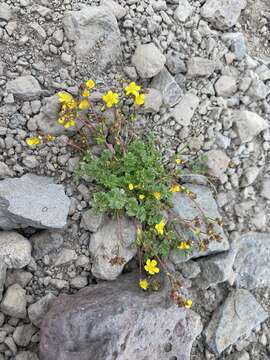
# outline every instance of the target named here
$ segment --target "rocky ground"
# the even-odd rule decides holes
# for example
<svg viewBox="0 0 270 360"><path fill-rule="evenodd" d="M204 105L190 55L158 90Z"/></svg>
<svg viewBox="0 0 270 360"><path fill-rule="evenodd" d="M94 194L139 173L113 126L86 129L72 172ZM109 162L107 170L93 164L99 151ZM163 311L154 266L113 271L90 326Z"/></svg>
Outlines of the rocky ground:
<svg viewBox="0 0 270 360"><path fill-rule="evenodd" d="M268 317L270 309L270 155L270 56L270 4L267 0L92 0L78 2L74 0L0 0L0 204L0 359L32 360L137 359L197 360L202 359L265 360L270 358L270 323ZM208 214L222 215L225 225L221 243L212 245L204 254L193 253L191 257L180 258L171 253L170 261L186 283L194 303L193 310L176 310L167 306L162 293L147 297L130 287L129 278L112 282L101 281L116 279L124 269L111 267L105 259L115 246L115 225L88 211L92 186L75 178L73 172L79 161L79 154L66 145L72 132L62 128L56 121L59 105L55 94L62 89L76 95L80 82L94 77L99 87L118 85L134 79L149 89L145 106L139 117L140 130L156 134L166 157L187 145L189 154L207 154L211 184L198 177L188 178L185 182L193 182L201 205ZM125 222L125 238L121 249L127 260L135 257L133 246L134 232L130 224ZM25 143L28 137L37 134L54 134L57 140L31 148ZM175 199L175 210L193 218L195 209L180 196ZM136 260L125 265L125 272L136 269ZM155 311L151 310L151 304L156 304ZM111 318L111 314L117 314L116 320Z"/></svg>

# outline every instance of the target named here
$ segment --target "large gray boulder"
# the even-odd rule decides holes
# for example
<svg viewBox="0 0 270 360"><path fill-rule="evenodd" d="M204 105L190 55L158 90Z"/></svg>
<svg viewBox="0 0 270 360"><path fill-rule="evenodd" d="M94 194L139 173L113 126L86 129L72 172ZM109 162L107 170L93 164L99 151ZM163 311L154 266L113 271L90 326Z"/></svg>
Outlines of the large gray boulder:
<svg viewBox="0 0 270 360"><path fill-rule="evenodd" d="M202 222L201 228L202 232L206 231L201 211L202 210L205 216L212 219L221 219L216 201L215 200L210 189L205 186L190 184L186 184L189 189L197 195L196 201L197 205L185 194L183 192L175 193L173 199L173 213L186 220L191 221L198 217ZM196 258L225 251L229 249L229 242L221 226L216 223L214 226L215 231L221 237L220 241L210 241L207 249L203 250L200 250L198 237L190 230L182 225L178 224L176 225L176 229L179 234L179 237L183 236L182 240L188 239L193 241L192 252L188 253L185 255L179 250L173 251L170 256L171 261L176 265L186 261L192 258ZM200 240L203 240L207 237L202 233L200 235Z"/></svg>
<svg viewBox="0 0 270 360"><path fill-rule="evenodd" d="M108 7L104 6L97 7L95 6L85 6L79 11L71 11L66 13L63 19L63 22L65 33L68 39L75 42L75 49L78 60L90 55L94 55L98 62L99 67L103 69L112 65L121 57L120 32L116 19L112 11L109 11Z"/></svg>
<svg viewBox="0 0 270 360"><path fill-rule="evenodd" d="M41 95L42 91L42 90L39 83L36 79L36 78L30 75L25 75L27 76L22 76L17 78L13 80L8 81L6 86L7 92L12 94L17 98L21 100L32 100L36 99Z"/></svg>
<svg viewBox="0 0 270 360"><path fill-rule="evenodd" d="M115 280L121 273L125 264L129 261L136 255L137 249L135 244L136 234L136 230L132 221L126 218L120 218L118 221L113 219L109 220L106 224L99 228L95 234L93 234L90 240L89 250L93 260L92 273L96 278L107 280ZM120 264L114 264L113 261L117 256L122 260Z"/></svg>
<svg viewBox="0 0 270 360"><path fill-rule="evenodd" d="M104 283L86 288L71 296L61 295L54 303L43 321L41 329L40 356L42 360L96 360L115 359L119 360L136 359L158 359L163 360L174 359L189 360L191 347L193 342L202 329L200 317L191 310L177 308L174 304L169 305L167 301L167 291L163 291L146 294L138 288L138 275L129 274L121 277L117 282Z"/></svg>
<svg viewBox="0 0 270 360"><path fill-rule="evenodd" d="M231 292L223 304L219 307L218 307L213 316L204 333L206 338L206 342L213 352L219 354L231 345L235 344L240 337L249 335L252 330L258 327L261 323L267 319L269 315L256 300L250 292L244 289L239 289Z"/></svg>
<svg viewBox="0 0 270 360"><path fill-rule="evenodd" d="M240 15L242 10L244 10L247 4L246 0L207 0L201 10L201 15L206 19L216 28L220 30L226 30L230 28L236 24Z"/></svg>
<svg viewBox="0 0 270 360"><path fill-rule="evenodd" d="M270 285L270 234L254 233L247 233L234 243L233 244L233 248L236 253L234 264L234 281L237 287L243 287L249 289L253 289L259 287L269 287Z"/></svg>
<svg viewBox="0 0 270 360"><path fill-rule="evenodd" d="M54 183L52 178L39 176L32 174L26 174L20 178L6 179L0 182L0 228L7 230L30 226L38 228L57 229L63 228L66 224L70 202L69 198L65 194L63 185L58 185Z"/></svg>

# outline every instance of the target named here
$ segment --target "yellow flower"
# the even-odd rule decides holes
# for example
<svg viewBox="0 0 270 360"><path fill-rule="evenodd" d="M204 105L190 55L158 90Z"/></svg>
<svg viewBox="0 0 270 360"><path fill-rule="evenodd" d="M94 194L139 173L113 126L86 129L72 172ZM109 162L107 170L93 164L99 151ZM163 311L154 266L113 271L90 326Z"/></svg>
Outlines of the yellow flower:
<svg viewBox="0 0 270 360"><path fill-rule="evenodd" d="M68 93L63 91L64 92L59 92L58 94L58 98L60 103L66 103L66 104L71 102L74 101L74 100L72 95Z"/></svg>
<svg viewBox="0 0 270 360"><path fill-rule="evenodd" d="M153 194L156 200L160 200L161 198L161 193L159 192L154 192Z"/></svg>
<svg viewBox="0 0 270 360"><path fill-rule="evenodd" d="M163 235L164 233L164 228L166 224L166 222L163 218L160 222L161 223L156 224L155 227L156 230L159 235Z"/></svg>
<svg viewBox="0 0 270 360"><path fill-rule="evenodd" d="M74 119L71 119L63 125L65 126L63 127L67 128L67 129L76 125L76 123Z"/></svg>
<svg viewBox="0 0 270 360"><path fill-rule="evenodd" d="M79 109L81 110L85 110L89 108L89 101L86 99L85 99L81 101L79 105Z"/></svg>
<svg viewBox="0 0 270 360"><path fill-rule="evenodd" d="M177 184L173 185L170 189L170 192L174 193L182 191L181 190L181 188L179 184Z"/></svg>
<svg viewBox="0 0 270 360"><path fill-rule="evenodd" d="M39 137L31 137L33 138L28 138L26 141L27 145L32 146L38 145L42 142L41 141Z"/></svg>
<svg viewBox="0 0 270 360"><path fill-rule="evenodd" d="M182 250L186 250L190 249L190 244L187 242L181 242L178 246L178 248Z"/></svg>
<svg viewBox="0 0 270 360"><path fill-rule="evenodd" d="M145 199L145 195L141 194L140 193L139 198L140 200L144 200Z"/></svg>
<svg viewBox="0 0 270 360"><path fill-rule="evenodd" d="M145 99L145 95L143 94L138 94L136 95L135 96L135 104L139 106L140 106L144 105Z"/></svg>
<svg viewBox="0 0 270 360"><path fill-rule="evenodd" d="M183 163L183 160L178 158L175 160L175 162L178 166L179 165Z"/></svg>
<svg viewBox="0 0 270 360"><path fill-rule="evenodd" d="M139 91L140 91L141 87L136 84L135 82L131 82L128 86L125 87L125 91L127 96L129 96L131 94L135 96L137 96Z"/></svg>
<svg viewBox="0 0 270 360"><path fill-rule="evenodd" d="M134 186L131 182L128 186L129 190L131 190L131 192L134 188Z"/></svg>
<svg viewBox="0 0 270 360"><path fill-rule="evenodd" d="M193 301L190 299L189 299L185 301L184 307L188 309L190 309L192 307Z"/></svg>
<svg viewBox="0 0 270 360"><path fill-rule="evenodd" d="M87 88L91 90L92 89L94 88L96 84L95 83L92 79L89 79L85 84Z"/></svg>
<svg viewBox="0 0 270 360"><path fill-rule="evenodd" d="M84 89L83 93L82 91L82 96L85 97L89 97L90 95L90 91L86 89Z"/></svg>
<svg viewBox="0 0 270 360"><path fill-rule="evenodd" d="M58 119L58 123L62 125L65 123L65 117L63 116Z"/></svg>
<svg viewBox="0 0 270 360"><path fill-rule="evenodd" d="M118 104L119 100L119 96L118 94L113 92L111 90L109 91L104 95L103 96L102 98L104 102L105 102L107 107L110 108L114 105Z"/></svg>
<svg viewBox="0 0 270 360"><path fill-rule="evenodd" d="M147 259L146 264L144 267L144 268L150 275L154 275L155 273L159 273L159 268L157 266L157 262L158 261L154 260Z"/></svg>
<svg viewBox="0 0 270 360"><path fill-rule="evenodd" d="M75 109L77 106L77 102L74 100L71 101L67 103L66 104L67 108L71 110Z"/></svg>
<svg viewBox="0 0 270 360"><path fill-rule="evenodd" d="M149 284L147 280L148 279L141 279L139 282L140 287L144 290L147 290L149 286Z"/></svg>
<svg viewBox="0 0 270 360"><path fill-rule="evenodd" d="M44 136L46 137L45 138L47 142L53 141L57 138L55 136L48 134Z"/></svg>

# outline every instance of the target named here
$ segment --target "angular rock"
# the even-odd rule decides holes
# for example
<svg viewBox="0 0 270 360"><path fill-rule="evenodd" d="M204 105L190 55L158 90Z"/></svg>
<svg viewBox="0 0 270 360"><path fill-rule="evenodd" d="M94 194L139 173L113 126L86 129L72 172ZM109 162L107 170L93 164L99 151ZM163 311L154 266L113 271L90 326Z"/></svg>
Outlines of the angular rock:
<svg viewBox="0 0 270 360"><path fill-rule="evenodd" d="M255 328L268 318L268 314L256 300L250 292L244 289L238 289L232 291L222 305L217 308L205 331L206 343L215 353L219 354L231 345L235 344L238 339L242 336L247 335Z"/></svg>
<svg viewBox="0 0 270 360"><path fill-rule="evenodd" d="M153 79L151 83L151 87L160 91L162 95L163 101L164 104L170 106L170 107L176 105L179 101L182 95L182 91L178 84L176 82L173 77L169 72L165 66L162 71L156 76Z"/></svg>
<svg viewBox="0 0 270 360"><path fill-rule="evenodd" d="M13 338L17 346L27 347L29 344L33 335L39 330L31 324L26 324L24 325L18 326L15 330L13 334Z"/></svg>
<svg viewBox="0 0 270 360"><path fill-rule="evenodd" d="M219 178L223 175L227 168L230 162L230 158L226 155L226 153L220 150L211 150L206 153L207 158L207 163L208 171L209 175Z"/></svg>
<svg viewBox="0 0 270 360"><path fill-rule="evenodd" d="M137 71L141 78L151 78L158 74L163 68L165 64L166 60L165 56L161 52L153 43L144 44L140 45L136 48L135 52L132 58L132 63L136 68Z"/></svg>
<svg viewBox="0 0 270 360"><path fill-rule="evenodd" d="M202 328L199 316L191 310L178 309L175 305L170 306L166 305L167 292L158 292L145 295L137 286L137 275L130 274L122 277L119 281L111 283L103 283L83 289L73 296L61 295L55 302L42 323L41 334L40 353L42 360L56 360L62 358L66 360L86 360L91 359L100 360L117 358L117 360L136 359L153 359L168 360L176 357L182 360L189 360L192 343L200 332Z"/></svg>
<svg viewBox="0 0 270 360"><path fill-rule="evenodd" d="M57 95L53 95L53 96L46 98L45 99L44 104L41 109L40 113L36 115L33 119L37 125L40 130L46 134L56 135L60 135L64 134L68 132L64 127L57 122L59 112L61 107Z"/></svg>
<svg viewBox="0 0 270 360"><path fill-rule="evenodd" d="M52 304L56 298L57 297L50 293L43 297L35 303L30 305L28 308L28 315L30 320L35 326L40 327L43 319L46 314L49 310L52 305Z"/></svg>
<svg viewBox="0 0 270 360"><path fill-rule="evenodd" d="M53 179L46 177L37 176L33 174L27 174L20 178L6 179L0 182L0 228L7 229L12 229L29 226L38 228L57 229L63 228L66 224L70 202L69 198L65 194L64 189L62 185L54 184Z"/></svg>
<svg viewBox="0 0 270 360"><path fill-rule="evenodd" d="M179 0L179 4L175 12L175 15L176 19L180 21L180 22L184 22L192 15L193 9L188 0Z"/></svg>
<svg viewBox="0 0 270 360"><path fill-rule="evenodd" d="M246 0L207 0L201 10L201 15L206 19L216 28L220 30L225 30L230 28L236 24L240 15L242 10L246 7L247 3Z"/></svg>
<svg viewBox="0 0 270 360"><path fill-rule="evenodd" d="M81 226L85 229L91 232L96 232L102 224L104 221L104 216L101 214L97 214L91 209L89 209L82 214L82 217Z"/></svg>
<svg viewBox="0 0 270 360"><path fill-rule="evenodd" d="M26 304L27 306L26 297L26 292L20 285L16 284L15 284L11 286L7 289L7 290L2 301L0 308L3 313L11 317L25 319L26 317Z"/></svg>
<svg viewBox="0 0 270 360"><path fill-rule="evenodd" d="M31 244L26 238L19 234L15 232L11 231L0 231L0 263L4 264L9 268L19 269L29 264L31 260Z"/></svg>
<svg viewBox="0 0 270 360"><path fill-rule="evenodd" d="M39 260L52 251L58 249L62 246L64 239L63 240L63 236L60 232L46 231L46 230L31 236L29 240L31 241L33 249L33 253L32 254L34 258L34 259Z"/></svg>
<svg viewBox="0 0 270 360"><path fill-rule="evenodd" d="M54 266L59 266L67 264L76 260L78 257L75 251L75 250L64 248L63 248L57 256L54 263Z"/></svg>
<svg viewBox="0 0 270 360"><path fill-rule="evenodd" d="M249 186L253 184L257 178L260 172L260 168L259 168L255 166L252 166L245 169L244 173L241 178L241 187L245 187Z"/></svg>
<svg viewBox="0 0 270 360"><path fill-rule="evenodd" d="M186 68L185 62L181 59L181 53L175 51L171 51L167 54L166 59L166 65L171 74L186 73L187 69Z"/></svg>
<svg viewBox="0 0 270 360"><path fill-rule="evenodd" d="M251 232L242 236L237 242L233 243L233 247L236 252L236 255L234 263L234 281L237 287L241 287L249 289L253 289L259 287L269 287L270 285L270 234L255 233Z"/></svg>
<svg viewBox="0 0 270 360"><path fill-rule="evenodd" d="M117 19L121 19L125 16L127 12L125 8L117 3L116 1L110 0L101 0L100 3L100 5L104 7L104 6L108 8L113 14Z"/></svg>
<svg viewBox="0 0 270 360"><path fill-rule="evenodd" d="M270 92L270 88L264 84L264 82L260 80L253 80L251 85L248 90L247 94L252 98L256 99L257 100L261 100L265 99Z"/></svg>
<svg viewBox="0 0 270 360"><path fill-rule="evenodd" d="M102 6L98 7L94 6L85 6L79 11L71 11L66 13L63 19L64 30L68 40L75 41L75 49L78 60L84 58L90 54L94 54L96 59L98 59L98 65L102 70L116 63L119 58L121 58L120 33L116 19L112 11L108 11L108 6Z"/></svg>
<svg viewBox="0 0 270 360"><path fill-rule="evenodd" d="M132 222L126 218L120 218L119 221L111 219L94 234L92 236L90 240L89 250L92 257L93 258L92 273L95 277L106 280L114 280L120 275L124 267L124 265L134 257L137 251L135 243L136 234L136 230ZM120 265L111 263L115 257L121 257L123 263Z"/></svg>
<svg viewBox="0 0 270 360"><path fill-rule="evenodd" d="M37 98L41 95L42 91L39 82L34 77L30 75L25 75L27 76L22 76L17 78L13 80L8 81L6 86L7 92L13 94L13 96L19 99L20 100L33 100Z"/></svg>
<svg viewBox="0 0 270 360"><path fill-rule="evenodd" d="M193 57L188 60L187 67L187 77L189 78L204 77L208 77L212 75L216 68L216 63L215 61L204 58L198 57Z"/></svg>
<svg viewBox="0 0 270 360"><path fill-rule="evenodd" d="M182 98L180 101L174 108L171 115L176 120L178 124L184 127L186 127L190 125L191 121L196 110L200 102L200 98L195 95L191 93L186 93Z"/></svg>
<svg viewBox="0 0 270 360"><path fill-rule="evenodd" d="M3 20L7 22L11 19L13 15L13 11L11 7L4 3L1 3L0 10L0 19Z"/></svg>
<svg viewBox="0 0 270 360"><path fill-rule="evenodd" d="M243 110L239 111L240 110L235 110L233 113L233 121L235 125L238 135L242 143L248 142L254 140L252 139L263 131L269 128L269 125L267 121L260 116L253 112Z"/></svg>
<svg viewBox="0 0 270 360"><path fill-rule="evenodd" d="M184 234L186 239L189 239L193 241L193 251L183 256L182 252L175 250L170 255L170 259L176 266L192 258L196 258L225 251L229 249L229 243L221 226L215 223L214 228L215 232L221 236L221 241L210 241L207 249L203 250L200 250L198 237L194 236L193 232L182 226L176 224L176 229L180 236L183 241L182 234ZM221 219L216 202L209 188L200 185L186 184L188 189L189 189L197 195L196 201L206 216L212 219ZM202 215L199 209L189 197L181 192L174 194L173 201L174 208L172 209L175 214L186 220L193 220L198 217L202 220ZM206 231L203 220L202 222L201 231ZM205 240L205 236L201 234L201 240Z"/></svg>
<svg viewBox="0 0 270 360"><path fill-rule="evenodd" d="M12 177L14 175L13 171L9 169L8 164L7 166L4 162L0 162L0 179L3 179L8 177Z"/></svg>
<svg viewBox="0 0 270 360"><path fill-rule="evenodd" d="M234 32L230 33L226 33L222 35L222 39L228 47L233 54L235 59L236 60L240 61L241 60L245 57L247 52L247 48L245 39L244 35L240 32Z"/></svg>
<svg viewBox="0 0 270 360"><path fill-rule="evenodd" d="M23 288L25 288L32 279L33 277L32 273L22 270L9 270L7 274L7 277L6 281L5 286L8 287L12 285L17 283L18 284Z"/></svg>
<svg viewBox="0 0 270 360"><path fill-rule="evenodd" d="M224 75L220 77L215 84L215 89L218 97L219 96L226 98L231 96L237 91L236 80L234 77Z"/></svg>
<svg viewBox="0 0 270 360"><path fill-rule="evenodd" d="M145 102L143 108L143 112L148 113L154 113L158 112L162 104L162 96L160 91L156 89L150 88L151 89L147 89L147 91L145 94Z"/></svg>

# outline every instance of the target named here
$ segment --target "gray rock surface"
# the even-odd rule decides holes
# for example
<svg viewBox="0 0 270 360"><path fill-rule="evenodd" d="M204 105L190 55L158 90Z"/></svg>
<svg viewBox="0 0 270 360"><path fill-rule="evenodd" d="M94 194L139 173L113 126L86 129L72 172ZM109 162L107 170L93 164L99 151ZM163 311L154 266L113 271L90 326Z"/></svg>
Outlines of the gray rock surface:
<svg viewBox="0 0 270 360"><path fill-rule="evenodd" d="M92 272L95 277L106 280L114 280L120 275L124 267L124 265L134 257L137 251L135 244L136 231L132 222L125 218L120 218L119 223L115 220L111 219L96 232L91 236L89 250L93 260ZM123 260L123 265L111 264L111 261L117 256L121 257Z"/></svg>
<svg viewBox="0 0 270 360"><path fill-rule="evenodd" d="M225 301L215 312L209 324L204 332L208 346L216 353L219 354L231 345L232 345L242 336L247 335L255 328L268 318L269 315L256 300L250 292L244 289L238 289L231 292Z"/></svg>
<svg viewBox="0 0 270 360"><path fill-rule="evenodd" d="M162 95L160 91L156 89L150 88L148 88L146 93L145 96L145 102L143 108L143 112L148 113L157 113L159 110L161 106L163 101L162 99Z"/></svg>
<svg viewBox="0 0 270 360"><path fill-rule="evenodd" d="M4 3L1 3L0 12L0 18L1 20L8 21L12 18L13 14L13 9L8 5Z"/></svg>
<svg viewBox="0 0 270 360"><path fill-rule="evenodd" d="M82 214L82 217L81 226L87 230L91 232L96 232L105 220L103 215L101 214L97 214L91 209L89 209Z"/></svg>
<svg viewBox="0 0 270 360"><path fill-rule="evenodd" d="M126 9L115 1L111 0L101 0L100 3L101 6L106 7L110 10L117 19L121 19L126 16L127 11Z"/></svg>
<svg viewBox="0 0 270 360"><path fill-rule="evenodd" d="M56 250L62 246L63 242L63 235L59 232L49 231L45 230L45 231L40 232L31 236L29 240L30 240L32 244L33 252L32 254L34 258L38 260L42 258L44 256L50 253L51 251Z"/></svg>
<svg viewBox="0 0 270 360"><path fill-rule="evenodd" d="M42 177L31 174L27 174L20 178L6 179L0 182L0 228L7 229L12 229L29 226L39 228L58 229L63 228L66 224L70 201L64 192L63 185L54 184L53 179L46 177Z"/></svg>
<svg viewBox="0 0 270 360"><path fill-rule="evenodd" d="M255 233L251 232L246 234L239 238L239 240L232 244L236 255L233 268L234 268L234 280L237 287L252 289L259 287L266 287L270 286L270 234Z"/></svg>
<svg viewBox="0 0 270 360"><path fill-rule="evenodd" d="M184 22L191 16L193 11L193 7L190 4L188 0L179 0L179 4L175 12L175 15L176 19L180 21L180 22Z"/></svg>
<svg viewBox="0 0 270 360"><path fill-rule="evenodd" d="M192 258L195 258L225 251L229 249L229 244L222 228L217 224L214 225L214 229L221 237L221 241L210 241L208 249L204 251L200 251L198 238L194 235L192 231L185 228L179 224L176 228L179 234L179 241L183 241L182 234L184 234L186 239L189 239L193 241L193 251L183 256L183 254L178 250L173 251L170 256L171 261L176 265L186 261ZM197 195L196 201L206 216L212 218L212 219L221 218L218 209L217 204L212 194L210 189L205 186L187 184L187 187ZM188 196L181 192L174 194L173 201L174 207L173 212L182 218L189 220L193 220L197 217L201 218L202 214L198 208ZM203 222L200 230L205 231ZM203 240L205 236L201 234L201 240Z"/></svg>
<svg viewBox="0 0 270 360"><path fill-rule="evenodd" d="M239 137L242 143L248 142L252 140L252 139L263 131L269 128L269 125L267 121L257 114L253 112L244 110L242 111L235 110L233 114L233 120Z"/></svg>
<svg viewBox="0 0 270 360"><path fill-rule="evenodd" d="M171 107L172 106L176 105L179 101L182 95L182 91L178 84L176 82L173 77L169 72L165 66L162 71L159 74L154 77L151 83L151 87L160 91L162 95L163 101L164 104Z"/></svg>
<svg viewBox="0 0 270 360"><path fill-rule="evenodd" d="M215 84L215 89L218 96L221 96L225 98L232 96L237 90L237 83L235 78L231 76L224 75L220 77Z"/></svg>
<svg viewBox="0 0 270 360"><path fill-rule="evenodd" d="M85 57L91 52L95 54L95 58L98 59L98 66L102 69L106 68L111 65L116 63L121 57L120 33L116 19L112 11L108 11L107 5L98 7L94 6L85 6L79 11L71 11L66 13L63 19L63 22L65 33L68 39L75 42L75 50L77 55L77 59L80 60L80 57ZM101 42L99 46L97 44L100 40Z"/></svg>
<svg viewBox="0 0 270 360"><path fill-rule="evenodd" d="M31 243L23 236L15 232L11 231L0 231L0 262L4 264L9 268L19 269L29 264L31 260Z"/></svg>
<svg viewBox="0 0 270 360"><path fill-rule="evenodd" d="M0 179L3 179L8 177L12 177L14 174L12 170L8 167L8 165L3 162L0 162Z"/></svg>
<svg viewBox="0 0 270 360"><path fill-rule="evenodd" d="M179 125L186 127L189 126L193 116L200 102L200 99L195 95L191 93L186 93L182 98L178 104L173 108L172 115Z"/></svg>
<svg viewBox="0 0 270 360"><path fill-rule="evenodd" d="M230 162L230 158L226 155L226 153L221 150L211 150L208 152L206 152L207 159L207 163L208 171L209 175L219 178L221 178L227 169Z"/></svg>
<svg viewBox="0 0 270 360"><path fill-rule="evenodd" d="M61 358L68 360L87 360L91 358L97 360L110 359L117 355L118 360L151 358L155 359L168 360L168 356L172 358L176 357L182 360L189 360L192 343L202 328L199 316L191 310L179 309L175 305L169 306L165 305L166 291L146 295L138 287L136 277L132 274L123 277L115 283L105 283L92 287L86 288L73 296L62 295L55 302L42 323L40 353L42 360L55 360Z"/></svg>
<svg viewBox="0 0 270 360"><path fill-rule="evenodd" d="M148 43L150 44L145 44L137 46L136 50L132 58L132 63L136 68L137 71L141 78L151 78L158 74L163 68L166 61L165 57L160 50L156 47L154 43Z"/></svg>
<svg viewBox="0 0 270 360"><path fill-rule="evenodd" d="M8 92L12 94L17 98L21 100L32 100L36 99L41 95L42 91L39 83L36 78L30 75L25 75L27 76L22 76L8 82L6 87Z"/></svg>
<svg viewBox="0 0 270 360"><path fill-rule="evenodd" d="M20 285L16 284L14 284L8 288L4 296L0 306L1 311L8 316L20 319L25 319L26 317L26 307L27 303L26 298L26 292Z"/></svg>
<svg viewBox="0 0 270 360"><path fill-rule="evenodd" d="M187 65L187 76L190 78L204 77L208 77L213 74L216 68L216 63L215 61L200 57L193 57L188 60Z"/></svg>
<svg viewBox="0 0 270 360"><path fill-rule="evenodd" d="M40 327L43 319L46 314L49 310L56 298L56 296L50 293L49 293L36 302L32 304L28 307L28 315L30 320L36 327Z"/></svg>
<svg viewBox="0 0 270 360"><path fill-rule="evenodd" d="M211 23L215 27L220 30L225 30L230 28L236 24L240 15L242 10L246 7L247 3L246 0L207 0L201 10L201 15Z"/></svg>

